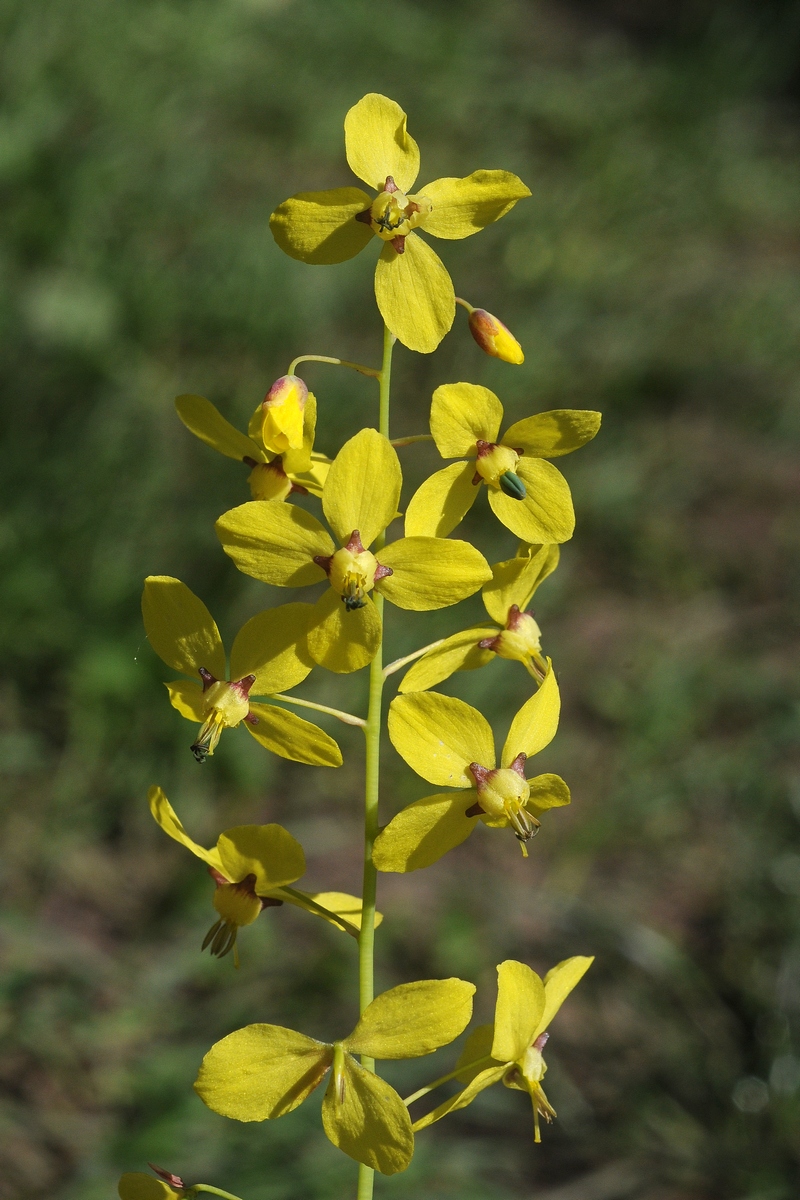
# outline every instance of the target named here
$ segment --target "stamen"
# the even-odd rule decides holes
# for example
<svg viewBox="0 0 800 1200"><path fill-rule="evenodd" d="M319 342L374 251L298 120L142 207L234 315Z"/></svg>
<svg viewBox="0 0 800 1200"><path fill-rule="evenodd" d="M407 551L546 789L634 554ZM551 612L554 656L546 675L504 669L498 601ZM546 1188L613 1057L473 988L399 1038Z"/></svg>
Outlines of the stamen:
<svg viewBox="0 0 800 1200"><path fill-rule="evenodd" d="M506 471L499 477L499 485L504 494L515 500L524 500L527 495L526 486L519 477L512 471Z"/></svg>

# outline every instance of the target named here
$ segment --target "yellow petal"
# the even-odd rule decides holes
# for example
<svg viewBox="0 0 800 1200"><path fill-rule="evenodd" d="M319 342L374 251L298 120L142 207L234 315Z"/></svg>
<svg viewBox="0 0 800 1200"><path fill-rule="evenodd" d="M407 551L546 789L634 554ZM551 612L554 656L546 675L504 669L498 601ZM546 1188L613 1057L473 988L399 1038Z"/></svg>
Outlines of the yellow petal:
<svg viewBox="0 0 800 1200"><path fill-rule="evenodd" d="M503 416L503 407L497 396L487 388L469 382L440 385L433 394L430 417L430 428L438 449L444 458L476 456L476 440L496 442Z"/></svg>
<svg viewBox="0 0 800 1200"><path fill-rule="evenodd" d="M464 178L451 177L438 179L419 190L432 202L433 208L425 223L426 232L442 238L460 239L477 232L506 214L521 199L531 195L530 191L515 174L501 170L479 170Z"/></svg>
<svg viewBox="0 0 800 1200"><path fill-rule="evenodd" d="M242 825L227 830L218 838L217 848L225 877L234 883L240 882L250 875L255 875L255 890L258 895L265 896L272 890L293 883L305 873L305 859L302 847L290 833L278 824L262 825Z"/></svg>
<svg viewBox="0 0 800 1200"><path fill-rule="evenodd" d="M538 812L545 811L555 807L567 806L572 802L569 788L565 781L555 774L543 774L529 779L530 795L525 808L534 809Z"/></svg>
<svg viewBox="0 0 800 1200"><path fill-rule="evenodd" d="M222 870L221 860L217 849L208 850L193 841L186 832L170 803L160 787L154 786L148 790L148 800L151 813L164 832L189 850L204 862L218 870Z"/></svg>
<svg viewBox="0 0 800 1200"><path fill-rule="evenodd" d="M444 640L441 645L430 651L411 667L404 677L398 689L401 694L426 690L447 678L456 671L476 669L487 664L494 656L493 651L480 649L478 645L480 640L497 632L495 626L484 626L464 630Z"/></svg>
<svg viewBox="0 0 800 1200"><path fill-rule="evenodd" d="M303 443L301 449L288 449L282 455L282 466L287 475L293 478L311 471L311 465L314 458L313 449L316 427L317 404L314 394L308 391L303 413ZM317 455L316 458L328 462L323 456ZM302 479L296 480L302 484ZM312 475L314 481L317 477Z"/></svg>
<svg viewBox="0 0 800 1200"><path fill-rule="evenodd" d="M433 474L416 491L407 508L405 522L405 532L407 536L431 536L446 537L460 522L472 506L479 493L480 487L472 482L475 473L474 462L457 462Z"/></svg>
<svg viewBox="0 0 800 1200"><path fill-rule="evenodd" d="M354 174L379 192L383 190L387 177L391 175L401 192L408 192L416 179L419 169L419 149L413 138L407 133L405 113L396 102L378 93L369 93L347 112L344 124L347 161Z"/></svg>
<svg viewBox="0 0 800 1200"><path fill-rule="evenodd" d="M177 579L164 576L151 576L146 579L142 599L142 611L146 634L152 647L162 660L175 670L197 677L198 667L204 667L219 679L226 676L225 652L217 626L205 605L187 586Z"/></svg>
<svg viewBox="0 0 800 1200"><path fill-rule="evenodd" d="M221 1115L244 1122L277 1118L297 1108L321 1081L332 1060L333 1048L285 1027L266 1024L254 1024L234 1032L215 1044L204 1057L194 1088L207 1107Z"/></svg>
<svg viewBox="0 0 800 1200"><path fill-rule="evenodd" d="M249 694L256 696L286 691L306 678L313 666L306 643L306 636L312 611L312 605L297 602L279 606L258 613L243 626L235 638L231 653L231 679L238 680L250 674L257 676Z"/></svg>
<svg viewBox="0 0 800 1200"><path fill-rule="evenodd" d="M285 709L270 704L250 703L250 715L258 718L258 724L244 722L245 728L264 748L284 758L315 766L337 767L343 765L341 751L336 741L316 725Z"/></svg>
<svg viewBox="0 0 800 1200"><path fill-rule="evenodd" d="M550 458L568 454L584 445L596 435L600 427L602 414L591 410L575 410L566 409L544 412L517 422L508 429L502 439L503 444L522 449L527 456Z"/></svg>
<svg viewBox="0 0 800 1200"><path fill-rule="evenodd" d="M495 564L492 569L492 580L483 586L482 595L487 612L498 624L505 625L510 607L515 604L524 612L538 587L555 569L558 564L560 553L558 545L528 546L528 554Z"/></svg>
<svg viewBox="0 0 800 1200"><path fill-rule="evenodd" d="M507 1068L507 1063L487 1068L474 1077L468 1085L449 1099L438 1106L425 1116L414 1122L412 1127L415 1133L433 1124L451 1112L462 1109L470 1104L478 1094L501 1079Z"/></svg>
<svg viewBox="0 0 800 1200"><path fill-rule="evenodd" d="M358 530L364 547L368 547L395 516L402 486L402 473L397 453L386 438L373 429L365 428L343 445L330 468L322 497L323 510L329 523L342 544L346 544L354 530Z"/></svg>
<svg viewBox="0 0 800 1200"><path fill-rule="evenodd" d="M561 962L547 973L544 983L545 995L545 1003L544 1010L534 1031L534 1038L546 1030L568 995L578 983L594 961L594 956L575 956Z"/></svg>
<svg viewBox="0 0 800 1200"><path fill-rule="evenodd" d="M397 751L418 774L435 785L468 788L474 786L474 779L469 770L469 764L476 762L490 769L495 765L494 741L490 725L478 711L459 699L432 692L419 692L394 698L389 708L388 727L391 741Z"/></svg>
<svg viewBox="0 0 800 1200"><path fill-rule="evenodd" d="M299 193L280 204L270 217L270 227L277 245L289 256L313 265L325 265L343 262L357 255L374 236L369 225L356 220L356 215L370 207L370 197L359 188L349 187L317 192Z"/></svg>
<svg viewBox="0 0 800 1200"><path fill-rule="evenodd" d="M404 253L398 254L389 242L385 243L376 267L375 292L380 313L391 332L409 349L422 353L432 353L452 326L455 313L455 296L451 278L438 256L418 235L411 233L405 238Z"/></svg>
<svg viewBox="0 0 800 1200"><path fill-rule="evenodd" d="M249 437L242 433L227 421L210 401L200 395L184 394L176 398L175 403L177 412L184 425L202 441L225 456L241 461L248 456L258 462L266 462L266 456L261 448Z"/></svg>
<svg viewBox="0 0 800 1200"><path fill-rule="evenodd" d="M124 1173L118 1182L118 1194L121 1200L181 1200L184 1192L175 1190L162 1180L141 1172Z"/></svg>
<svg viewBox="0 0 800 1200"><path fill-rule="evenodd" d="M516 473L525 485L527 494L524 500L517 500L496 489L488 488L490 505L501 522L520 538L528 542L543 544L563 543L573 535L575 520L570 489L562 474L550 462L533 458L521 458L517 465Z"/></svg>
<svg viewBox="0 0 800 1200"><path fill-rule="evenodd" d="M465 1070L459 1071L458 1078L463 1086L470 1082L488 1065L483 1063L479 1068L470 1065L490 1056L494 1034L494 1023L489 1023L477 1027L472 1031L466 1041L456 1064L456 1069L463 1066Z"/></svg>
<svg viewBox="0 0 800 1200"><path fill-rule="evenodd" d="M331 466L330 460L321 455L312 455L310 464L307 470L302 471L286 470L291 481L300 485L313 495L320 497Z"/></svg>
<svg viewBox="0 0 800 1200"><path fill-rule="evenodd" d="M336 548L328 533L317 519L298 506L276 501L251 501L227 512L218 519L215 528L223 548L242 572L265 582L281 586L297 587L315 583L325 578L324 570L312 561L315 556L330 556Z"/></svg>
<svg viewBox="0 0 800 1200"><path fill-rule="evenodd" d="M464 793L439 793L416 801L397 814L379 834L374 844L372 857L374 865L381 871L404 873L430 866L450 850L461 844L473 830L479 817L466 817L466 811L475 805L477 793L470 790Z"/></svg>
<svg viewBox="0 0 800 1200"><path fill-rule="evenodd" d="M341 598L333 589L329 587L316 603L308 636L309 651L315 662L337 673L349 673L365 666L374 658L380 643L382 626L381 619L371 598L367 597L364 607L347 612Z"/></svg>
<svg viewBox="0 0 800 1200"><path fill-rule="evenodd" d="M360 1065L352 1056L344 1054L344 1096L339 1096L336 1080L332 1077L323 1099L322 1110L323 1128L330 1141L350 1157L386 1175L391 1175L406 1169L413 1155L414 1142L408 1110L395 1090L386 1082Z"/></svg>
<svg viewBox="0 0 800 1200"><path fill-rule="evenodd" d="M492 1057L500 1062L510 1063L521 1059L533 1040L534 1034L545 1008L545 990L541 978L527 965L513 960L507 960L498 966L498 994L495 1012L494 1035L491 1052Z"/></svg>
<svg viewBox="0 0 800 1200"><path fill-rule="evenodd" d="M431 537L407 537L389 544L380 553L379 563L392 569L394 573L377 582L376 587L388 600L402 608L417 611L433 610L457 603L476 592L491 576L491 569L482 554L468 542Z"/></svg>
<svg viewBox="0 0 800 1200"><path fill-rule="evenodd" d="M318 911L313 906L303 903L304 900L312 901L332 913L343 918L358 930L361 924L362 898L339 892L307 892L294 889L292 894L284 891L280 894L280 898L328 921L336 928L341 929L339 924ZM383 917L381 913L375 912L375 927L381 924Z"/></svg>
<svg viewBox="0 0 800 1200"><path fill-rule="evenodd" d="M165 683L171 704L181 715L190 720L202 723L205 719L203 707L203 696L202 685L198 682L183 680L178 680Z"/></svg>
<svg viewBox="0 0 800 1200"><path fill-rule="evenodd" d="M366 1008L352 1033L343 1044L351 1054L364 1054L380 1060L413 1058L428 1054L451 1042L463 1032L472 1017L472 999L476 990L474 985L455 977L443 980L423 980L399 985L379 995Z"/></svg>
<svg viewBox="0 0 800 1200"><path fill-rule="evenodd" d="M514 718L502 752L502 764L505 768L522 752L529 757L539 752L551 742L557 730L560 711L560 691L549 659L548 670L543 682L535 694L523 705Z"/></svg>

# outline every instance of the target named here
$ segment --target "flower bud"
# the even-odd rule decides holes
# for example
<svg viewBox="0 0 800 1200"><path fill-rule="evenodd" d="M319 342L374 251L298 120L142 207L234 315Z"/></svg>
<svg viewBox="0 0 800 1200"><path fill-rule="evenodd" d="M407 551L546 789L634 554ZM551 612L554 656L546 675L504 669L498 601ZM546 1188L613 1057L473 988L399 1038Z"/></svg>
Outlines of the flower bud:
<svg viewBox="0 0 800 1200"><path fill-rule="evenodd" d="M486 310L474 307L469 313L468 318L469 327L474 339L484 352L514 365L521 365L524 361L524 354L519 343L504 324Z"/></svg>
<svg viewBox="0 0 800 1200"><path fill-rule="evenodd" d="M300 450L303 445L303 432L304 412L308 391L307 387L302 379L294 375L287 375L276 380L262 402L263 420L261 433L264 446L270 452L280 454L290 449Z"/></svg>

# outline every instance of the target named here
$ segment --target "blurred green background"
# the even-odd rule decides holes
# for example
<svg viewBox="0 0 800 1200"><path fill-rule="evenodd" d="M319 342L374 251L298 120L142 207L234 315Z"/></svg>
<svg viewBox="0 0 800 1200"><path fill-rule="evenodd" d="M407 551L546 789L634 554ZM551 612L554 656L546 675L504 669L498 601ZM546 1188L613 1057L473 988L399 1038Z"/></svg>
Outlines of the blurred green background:
<svg viewBox="0 0 800 1200"><path fill-rule="evenodd" d="M298 911L269 910L241 937L242 971L198 953L213 914L205 870L155 828L144 803L148 784L160 782L200 841L239 821L282 820L307 848L307 887L358 890L362 751L356 731L330 726L347 755L341 771L315 771L270 757L239 729L201 769L188 751L193 729L167 706L164 668L143 639L138 604L146 573L174 573L203 595L228 639L251 612L291 596L237 575L212 534L216 515L247 498L246 469L207 450L178 423L171 401L181 391L203 392L240 425L296 353L317 352L376 362L381 332L371 296L372 251L338 268L310 268L281 256L267 229L271 208L294 191L349 184L341 131L344 111L368 90L384 91L404 105L422 152L422 180L494 166L518 171L534 195L478 238L438 245L462 295L503 317L526 347L521 369L485 359L461 319L433 357L396 350L393 434L422 432L433 387L460 378L494 387L512 419L554 406L600 407L606 419L596 442L560 463L575 492L578 532L533 603L566 698L562 728L538 767L560 771L573 787L573 808L549 815L526 863L512 839L483 829L429 872L380 879L379 985L456 972L478 982L477 1017L488 1019L494 1000L494 964L511 955L542 969L573 953L596 953L597 963L554 1025L547 1088L560 1117L534 1148L526 1098L499 1087L422 1136L409 1172L377 1183L378 1197L477 1200L790 1200L800 1183L800 726L797 689L800 393L800 4L737 2L333 0L2 0L0 143L0 330L3 409L0 766L4 778L0 1008L0 1197L4 1200L100 1200L114 1195L117 1174L152 1161L252 1200L332 1200L353 1194L355 1167L323 1138L314 1100L275 1124L242 1126L207 1112L190 1087L210 1043L248 1020L280 1021L329 1039L353 1024L355 945ZM319 449L329 452L377 414L372 380L313 365L305 375L321 402ZM442 687L490 712L501 734L529 686L521 667L499 661ZM483 614L476 600L431 617L389 612L389 655L402 654ZM297 692L363 712L365 673L340 680L317 671ZM386 746L386 817L426 789ZM494 561L514 553L513 541L478 504L464 528ZM453 1061L447 1050L434 1061L391 1067L389 1078L410 1090ZM410 485L437 465L429 447L401 451Z"/></svg>

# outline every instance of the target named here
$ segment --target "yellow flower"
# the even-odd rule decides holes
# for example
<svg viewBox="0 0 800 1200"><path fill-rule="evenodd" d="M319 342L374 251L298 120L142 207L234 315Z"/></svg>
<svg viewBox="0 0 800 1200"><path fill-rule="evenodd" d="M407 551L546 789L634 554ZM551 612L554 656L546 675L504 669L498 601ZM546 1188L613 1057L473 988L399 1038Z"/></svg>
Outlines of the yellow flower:
<svg viewBox="0 0 800 1200"><path fill-rule="evenodd" d="M166 1172L163 1178L156 1178L143 1172L129 1172L122 1175L118 1184L118 1194L121 1200L183 1200L189 1190L177 1176L168 1177Z"/></svg>
<svg viewBox="0 0 800 1200"><path fill-rule="evenodd" d="M213 902L219 918L206 935L201 948L209 947L212 955L223 957L233 949L235 962L238 967L237 935L239 928L253 923L264 908L290 902L356 936L360 927L362 902L359 898L340 892L308 893L289 887L305 873L305 858L301 845L278 824L237 826L221 833L214 849L205 849L190 838L161 788L154 786L149 789L148 799L152 816L167 834L205 862L216 885ZM376 914L376 926L382 919L381 914Z"/></svg>
<svg viewBox="0 0 800 1200"><path fill-rule="evenodd" d="M285 500L291 492L320 494L331 461L313 450L316 420L316 400L297 376L284 376L274 384L251 418L247 436L227 421L210 401L200 395L186 394L175 398L176 409L183 424L201 440L225 456L244 463L252 469L248 480L253 500Z"/></svg>
<svg viewBox="0 0 800 1200"><path fill-rule="evenodd" d="M322 1106L323 1127L329 1139L350 1157L389 1176L407 1168L413 1154L413 1135L408 1110L394 1088L362 1066L354 1056L363 1054L379 1060L412 1058L428 1054L458 1037L470 1020L474 985L457 978L406 983L381 994L366 1008L352 1033L341 1041L326 1044L282 1026L256 1023L234 1032L215 1044L204 1058L195 1086L202 1100L216 1113L244 1122L277 1119L298 1107L331 1071Z"/></svg>
<svg viewBox="0 0 800 1200"><path fill-rule="evenodd" d="M541 1082L546 1070L542 1052L549 1036L548 1027L564 1001L592 964L593 957L575 956L560 963L547 973L544 982L528 965L509 959L498 966L498 991L494 1023L476 1028L468 1039L457 1064L457 1078L464 1086L454 1096L414 1123L413 1130L418 1131L434 1123L450 1112L464 1108L484 1089L501 1080L506 1087L529 1092L532 1103L536 1143L540 1142L539 1117L549 1122L557 1115L544 1094Z"/></svg>
<svg viewBox="0 0 800 1200"><path fill-rule="evenodd" d="M249 696L280 693L305 679L313 667L305 642L312 607L304 604L290 604L261 612L249 620L238 633L232 647L228 677L224 647L216 624L202 601L182 582L169 576L148 576L141 601L145 629L152 648L167 665L196 679L167 682L171 705L183 716L202 725L192 750L199 763L214 752L223 729L245 723L245 728L263 747L284 758L313 765L340 766L343 760L337 742L315 725L278 706L252 702Z"/></svg>
<svg viewBox="0 0 800 1200"><path fill-rule="evenodd" d="M375 292L380 313L391 332L409 348L426 354L434 350L453 324L455 299L451 277L434 251L413 230L419 230L444 239L463 239L505 215L517 201L532 193L513 173L499 170L480 170L464 178L441 178L412 193L419 169L419 147L406 131L406 115L397 103L379 94L369 93L350 109L345 118L345 144L347 160L354 174L379 193L374 199L356 186L320 192L301 193L283 202L272 215L270 225L277 244L291 257L313 264L334 264L355 257L375 235L383 244L375 275Z"/></svg>
<svg viewBox="0 0 800 1200"><path fill-rule="evenodd" d="M441 385L433 394L429 428L443 458L469 458L467 463L454 463L431 476L417 491L408 505L405 527L406 535L446 536L458 525L475 501L481 482L488 486L490 505L501 522L524 541L541 544L564 543L573 535L574 515L570 490L562 474L547 460L576 450L594 437L600 426L601 414L588 410L554 410L529 417L512 425L498 442L504 408L495 394L485 387L466 383Z"/></svg>
<svg viewBox="0 0 800 1200"><path fill-rule="evenodd" d="M557 567L560 552L558 546L532 546L523 542L516 557L494 565L491 580L482 587L482 596L487 612L498 624L476 626L452 635L433 647L410 668L399 687L401 694L427 689L450 677L454 672L481 668L497 656L521 662L537 682L542 682L547 667L540 653L540 630L532 614L524 611L539 585Z"/></svg>
<svg viewBox="0 0 800 1200"><path fill-rule="evenodd" d="M478 711L461 700L432 692L417 692L396 697L389 708L388 727L393 746L413 770L428 782L466 790L464 794L438 793L416 801L397 814L376 838L372 860L380 871L405 872L429 866L468 837L478 820L493 828L511 828L527 857L526 842L538 831L540 812L570 803L569 788L558 775L544 774L528 780L525 776L525 760L547 746L556 733L560 708L558 685L548 659L548 671L540 688L516 714L503 749L500 768L496 768L494 741L490 725Z"/></svg>
<svg viewBox="0 0 800 1200"><path fill-rule="evenodd" d="M387 439L373 429L363 429L344 445L331 466L322 494L323 511L340 544L339 549L317 518L294 505L250 502L223 514L215 526L224 549L242 572L273 585L295 587L315 584L327 578L330 585L314 606L306 641L313 661L335 672L351 672L364 666L374 658L381 636L380 617L369 593L374 589L401 608L420 611L445 607L472 595L492 574L482 554L466 542L429 537L406 537L383 547L378 558L367 548L396 515L402 480L398 455Z"/></svg>

